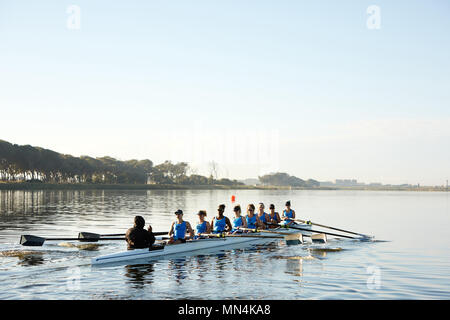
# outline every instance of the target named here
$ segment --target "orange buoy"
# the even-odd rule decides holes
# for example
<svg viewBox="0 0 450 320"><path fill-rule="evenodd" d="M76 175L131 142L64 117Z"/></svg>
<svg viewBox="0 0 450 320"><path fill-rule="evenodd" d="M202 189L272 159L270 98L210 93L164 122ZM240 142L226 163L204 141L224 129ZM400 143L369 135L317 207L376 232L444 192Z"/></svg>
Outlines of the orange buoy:
<svg viewBox="0 0 450 320"><path fill-rule="evenodd" d="M235 200L235 195L232 195L231 198L231 202L233 202L234 204Z"/></svg>

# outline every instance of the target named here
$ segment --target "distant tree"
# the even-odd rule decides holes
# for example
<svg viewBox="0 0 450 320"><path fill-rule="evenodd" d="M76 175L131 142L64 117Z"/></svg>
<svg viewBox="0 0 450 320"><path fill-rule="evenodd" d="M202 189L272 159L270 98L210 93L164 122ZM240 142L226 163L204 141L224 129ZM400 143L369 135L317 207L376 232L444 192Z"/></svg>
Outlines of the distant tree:
<svg viewBox="0 0 450 320"><path fill-rule="evenodd" d="M244 185L244 183L240 182L239 182L236 180L232 180L225 178L219 179L221 180L216 181L216 184L221 185L225 185L229 186L236 185Z"/></svg>
<svg viewBox="0 0 450 320"><path fill-rule="evenodd" d="M306 181L297 177L288 175L287 173L272 173L258 177L261 183L265 185L281 186L304 187L315 187L321 185L318 181L310 179Z"/></svg>
<svg viewBox="0 0 450 320"><path fill-rule="evenodd" d="M156 183L167 184L184 183L186 182L187 172L189 167L187 163L182 162L175 164L168 160L156 166L153 169L150 176L151 180Z"/></svg>
<svg viewBox="0 0 450 320"><path fill-rule="evenodd" d="M318 187L320 186L320 182L312 179L308 179L306 182L308 186L313 187Z"/></svg>
<svg viewBox="0 0 450 320"><path fill-rule="evenodd" d="M218 163L213 160L210 163L209 161L210 176L211 176L215 179L217 179L218 175L219 166Z"/></svg>
<svg viewBox="0 0 450 320"><path fill-rule="evenodd" d="M189 176L189 184L196 185L207 185L208 183L208 178L200 175L199 175L194 174Z"/></svg>

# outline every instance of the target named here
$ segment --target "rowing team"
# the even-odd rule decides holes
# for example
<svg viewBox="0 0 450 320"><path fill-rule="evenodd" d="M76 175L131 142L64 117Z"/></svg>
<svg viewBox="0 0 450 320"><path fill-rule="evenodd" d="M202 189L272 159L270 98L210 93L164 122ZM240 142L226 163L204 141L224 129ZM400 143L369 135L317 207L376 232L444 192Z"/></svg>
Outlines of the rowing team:
<svg viewBox="0 0 450 320"><path fill-rule="evenodd" d="M195 232L188 221L183 221L183 211L178 209L175 213L177 219L172 224L169 233L169 239L168 244L173 244L184 243L188 239L195 239L211 233L236 233L245 232L239 228L260 229L265 229L268 227L275 227L279 224L291 224L295 218L295 211L291 209L291 203L287 200L286 207L281 216L275 211L275 207L272 203L269 207L269 214L264 211L265 207L263 203L259 203L258 213L255 213L255 207L252 203L247 206L247 215L241 216L241 208L238 204L233 208L234 216L232 222L228 217L224 216L225 208L224 204L218 205L217 214L210 222L206 221L207 212L201 209L197 214L199 219L197 223ZM136 216L134 227L128 230L125 237L127 241L129 249L150 247L156 241L150 225L147 230L144 229L145 223L144 217Z"/></svg>

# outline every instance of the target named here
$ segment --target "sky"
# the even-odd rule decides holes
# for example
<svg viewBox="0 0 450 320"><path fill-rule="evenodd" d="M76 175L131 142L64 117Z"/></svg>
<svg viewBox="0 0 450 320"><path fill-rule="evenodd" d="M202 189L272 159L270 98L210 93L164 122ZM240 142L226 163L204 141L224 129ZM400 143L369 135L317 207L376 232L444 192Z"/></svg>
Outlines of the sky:
<svg viewBox="0 0 450 320"><path fill-rule="evenodd" d="M230 0L68 1L0 1L0 138L12 143L38 146L73 155L111 156L121 160L149 158L156 164L166 160L190 162L192 173L209 174L211 161L218 164L219 176L233 179L252 178L271 172L286 172L304 179L312 178L321 181L352 179L368 183L442 185L450 178L450 4L448 0L371 1Z"/></svg>

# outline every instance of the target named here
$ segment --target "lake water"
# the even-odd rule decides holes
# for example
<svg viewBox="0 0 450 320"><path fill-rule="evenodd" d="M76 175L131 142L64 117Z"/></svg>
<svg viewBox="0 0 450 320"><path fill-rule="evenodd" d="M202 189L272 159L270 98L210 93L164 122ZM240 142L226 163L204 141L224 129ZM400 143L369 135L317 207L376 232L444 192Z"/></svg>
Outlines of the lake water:
<svg viewBox="0 0 450 320"><path fill-rule="evenodd" d="M247 190L127 191L95 190L89 191L0 191L0 299L334 299L450 299L450 194L442 192L314 191ZM305 245L289 246L281 241L268 245L225 250L208 254L183 256L100 267L91 267L90 260L95 256L125 250L126 246L122 241L99 242L96 246L85 247L76 242L48 241L41 247L23 247L18 244L21 233L49 237L62 236L76 237L79 231L102 233L124 233L132 224L135 215L142 215L155 231L167 231L174 218L173 212L180 207L185 213L184 219L195 225L197 210L206 209L210 220L221 202L227 205L225 214L232 218L231 195L236 195L236 202L245 208L248 203L273 203L281 214L286 200L290 200L298 218L304 218L315 222L373 235L380 241L368 242L334 239L323 245Z"/></svg>

